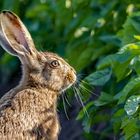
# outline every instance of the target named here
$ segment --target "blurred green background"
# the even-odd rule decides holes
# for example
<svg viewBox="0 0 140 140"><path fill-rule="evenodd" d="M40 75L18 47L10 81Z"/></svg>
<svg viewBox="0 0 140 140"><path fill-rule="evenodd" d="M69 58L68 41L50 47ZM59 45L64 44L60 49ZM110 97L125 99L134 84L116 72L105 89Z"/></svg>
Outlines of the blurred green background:
<svg viewBox="0 0 140 140"><path fill-rule="evenodd" d="M68 94L69 101L71 105L66 107L71 120L67 120L64 114L64 110L61 106L61 98L60 101L60 118L62 126L61 134L59 140L92 140L96 139L101 140L140 140L140 115L139 110L140 98L139 94L140 86L140 39L140 2L136 0L72 0L0 0L0 10L6 9L15 12L22 20L30 32L38 50L45 51L45 50L57 53L68 61L76 70L80 77L81 83L78 91L85 106L84 108L77 103L74 98L74 94ZM0 90L1 96L7 91L18 84L21 74L20 63L18 59L8 54L0 47ZM86 108L88 115L84 113Z"/></svg>

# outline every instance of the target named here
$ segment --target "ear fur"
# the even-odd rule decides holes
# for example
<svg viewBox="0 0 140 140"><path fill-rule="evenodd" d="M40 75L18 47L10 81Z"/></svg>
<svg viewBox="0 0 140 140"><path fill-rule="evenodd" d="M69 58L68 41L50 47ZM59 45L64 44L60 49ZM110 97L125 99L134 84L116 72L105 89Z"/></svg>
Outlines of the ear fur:
<svg viewBox="0 0 140 140"><path fill-rule="evenodd" d="M13 55L15 55L19 57L24 56L26 53L31 54L35 52L36 50L32 39L29 32L28 31L24 25L21 21L18 16L17 16L13 13L9 11L2 11L4 12L0 13L0 45L9 53Z"/></svg>

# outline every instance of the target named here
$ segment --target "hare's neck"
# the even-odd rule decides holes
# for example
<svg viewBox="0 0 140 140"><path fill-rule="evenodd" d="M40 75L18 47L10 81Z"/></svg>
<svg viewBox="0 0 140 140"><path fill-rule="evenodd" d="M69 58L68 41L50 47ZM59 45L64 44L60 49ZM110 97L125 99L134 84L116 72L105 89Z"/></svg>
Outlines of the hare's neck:
<svg viewBox="0 0 140 140"><path fill-rule="evenodd" d="M26 88L30 88L43 89L47 89L47 87L45 83L42 81L44 81L40 75L36 72L32 70L31 71L26 67L24 65L23 70L22 74L23 74L22 78L20 82L20 87Z"/></svg>
<svg viewBox="0 0 140 140"><path fill-rule="evenodd" d="M29 82L32 83L32 82L35 83L33 82L38 80L38 78L34 75L36 74L31 73L31 72L25 64L23 64L22 71L22 77L20 83L20 88L21 86L25 88L28 84L29 86ZM40 81L41 80L37 81L40 82Z"/></svg>
<svg viewBox="0 0 140 140"><path fill-rule="evenodd" d="M22 89L29 89L37 93L39 98L41 99L43 96L43 100L44 99L46 103L46 107L48 107L49 109L50 105L52 109L53 108L55 112L56 108L57 100L57 93L53 91L50 91L44 83L41 82L44 80L40 79L40 76L36 75L38 74L32 73L25 68L23 68L23 75L22 79L20 83L20 88L22 85Z"/></svg>

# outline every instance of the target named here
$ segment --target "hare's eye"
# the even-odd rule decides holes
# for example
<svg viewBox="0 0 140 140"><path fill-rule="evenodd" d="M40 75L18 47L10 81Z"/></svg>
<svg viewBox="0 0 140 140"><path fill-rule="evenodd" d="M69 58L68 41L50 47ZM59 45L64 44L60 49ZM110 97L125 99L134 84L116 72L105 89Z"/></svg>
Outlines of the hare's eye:
<svg viewBox="0 0 140 140"><path fill-rule="evenodd" d="M58 61L57 60L53 60L50 64L51 67L55 68L59 66L60 65Z"/></svg>

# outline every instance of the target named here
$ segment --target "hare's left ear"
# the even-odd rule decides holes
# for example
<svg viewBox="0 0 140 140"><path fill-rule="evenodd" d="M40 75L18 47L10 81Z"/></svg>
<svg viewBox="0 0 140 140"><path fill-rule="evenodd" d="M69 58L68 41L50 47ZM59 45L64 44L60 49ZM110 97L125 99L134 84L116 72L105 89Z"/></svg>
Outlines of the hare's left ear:
<svg viewBox="0 0 140 140"><path fill-rule="evenodd" d="M17 16L13 13L9 11L2 11L4 12L0 13L0 45L8 52L13 55L15 55L21 58L22 58L23 55L24 57L26 53L31 54L31 55L36 53L36 50L32 39L28 31L24 25L21 21L18 16Z"/></svg>

